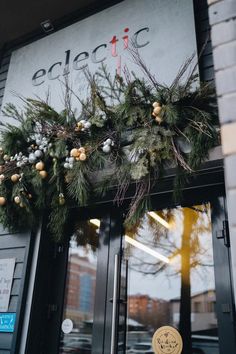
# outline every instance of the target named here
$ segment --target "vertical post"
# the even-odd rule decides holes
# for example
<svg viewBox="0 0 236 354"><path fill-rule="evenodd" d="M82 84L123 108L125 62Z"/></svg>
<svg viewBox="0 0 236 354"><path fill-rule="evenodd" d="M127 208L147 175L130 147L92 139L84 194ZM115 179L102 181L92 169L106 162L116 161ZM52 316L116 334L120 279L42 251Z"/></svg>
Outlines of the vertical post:
<svg viewBox="0 0 236 354"><path fill-rule="evenodd" d="M114 276L113 295L113 299L112 318L111 337L111 354L115 354L116 352L116 342L117 316L117 312L118 292L118 282L119 262L119 256L117 253L115 256L114 272Z"/></svg>

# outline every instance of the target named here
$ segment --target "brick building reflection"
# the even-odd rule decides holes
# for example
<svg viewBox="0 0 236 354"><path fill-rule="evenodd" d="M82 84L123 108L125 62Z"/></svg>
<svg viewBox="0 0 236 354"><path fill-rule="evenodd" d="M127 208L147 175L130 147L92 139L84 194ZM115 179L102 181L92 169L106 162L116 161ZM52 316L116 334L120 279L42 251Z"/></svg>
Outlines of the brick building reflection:
<svg viewBox="0 0 236 354"><path fill-rule="evenodd" d="M177 328L178 328L180 315L179 313L180 299L178 298L167 301L160 299L155 299L145 295L138 294L129 296L128 304L129 318L130 318L136 321L147 329L154 329L167 324L167 323ZM192 330L193 332L206 331L217 329L217 322L215 310L215 305L216 301L215 296L215 290L209 290L192 295L191 300L191 316Z"/></svg>
<svg viewBox="0 0 236 354"><path fill-rule="evenodd" d="M150 297L147 295L136 294L138 295L130 295L128 299L128 306L129 318L134 320L146 327L146 329L154 329L167 324L170 320L170 306L169 302L161 299L155 299Z"/></svg>
<svg viewBox="0 0 236 354"><path fill-rule="evenodd" d="M82 330L85 322L93 320L94 302L95 296L96 274L96 266L95 262L91 262L87 256L81 256L77 253L71 253L69 256L68 265L68 269L66 286L65 311L65 318L69 318L73 321L74 329L78 329Z"/></svg>

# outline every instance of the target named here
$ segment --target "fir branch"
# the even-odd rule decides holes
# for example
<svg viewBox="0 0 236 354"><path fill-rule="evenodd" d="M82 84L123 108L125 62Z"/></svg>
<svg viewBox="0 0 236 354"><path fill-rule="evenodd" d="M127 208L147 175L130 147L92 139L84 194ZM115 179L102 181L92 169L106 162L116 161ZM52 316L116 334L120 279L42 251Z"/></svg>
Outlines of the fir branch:
<svg viewBox="0 0 236 354"><path fill-rule="evenodd" d="M68 223L68 218L69 212L68 207L65 205L62 206L58 205L51 210L49 217L49 221L48 226L53 238L56 242L62 241L65 236L65 230L67 221Z"/></svg>
<svg viewBox="0 0 236 354"><path fill-rule="evenodd" d="M170 86L159 83L147 67L136 48L131 48L131 55L135 63L139 65L145 76L142 80L126 69L124 78L117 76L112 77L104 65L97 73L84 72L88 85L88 95L85 100L75 93L67 80L65 84L64 110L59 113L48 104L49 95L46 100L20 98L24 104L24 112L19 112L13 104L6 105L5 116L16 119L17 127L8 123L3 124L2 145L0 152L0 164L1 174L0 194L6 201L5 205L0 207L0 218L5 226L13 229L35 226L46 208L50 210L49 227L56 241L63 237L69 211L68 205L84 206L88 204L91 192L103 195L111 188L117 188L114 200L118 206L128 197L130 187L135 186L135 191L128 210L126 223L133 226L146 210L151 186L159 179L167 164L175 162L177 167L177 174L175 180L175 193L180 193L188 178L193 174L208 155L209 149L216 145L219 139L215 125L218 120L214 89L211 85L203 83L196 87L194 86L197 76L193 67L193 55L183 64ZM79 123L71 104L73 94L81 104L80 119ZM187 154L181 150L181 146L178 140L179 136L191 145L191 152ZM158 117L153 110L154 101L160 107ZM12 174L19 174L20 178L13 184L11 180ZM109 179L101 179L99 175L103 175L110 171ZM41 171L39 160L43 160L45 170ZM20 206L15 202L17 195L22 202ZM104 150L104 144L108 139L110 146ZM46 145L41 144L41 137L46 141ZM25 161L20 161L23 154Z"/></svg>
<svg viewBox="0 0 236 354"><path fill-rule="evenodd" d="M85 206L89 200L89 196L90 184L88 177L88 170L85 162L77 162L76 161L75 166L71 172L69 172L67 177L68 179L67 191L69 196L77 202L79 206Z"/></svg>
<svg viewBox="0 0 236 354"><path fill-rule="evenodd" d="M173 139L173 137L171 140L174 154L176 161L177 165L179 165L185 170L188 172L192 173L193 171L192 169L187 163L182 155L178 150Z"/></svg>

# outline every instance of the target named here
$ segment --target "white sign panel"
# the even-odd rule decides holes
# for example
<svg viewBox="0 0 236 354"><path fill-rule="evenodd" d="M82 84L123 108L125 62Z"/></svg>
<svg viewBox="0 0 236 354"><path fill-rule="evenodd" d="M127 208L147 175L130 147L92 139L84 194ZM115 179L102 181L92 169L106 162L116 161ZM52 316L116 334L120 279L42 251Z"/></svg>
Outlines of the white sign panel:
<svg viewBox="0 0 236 354"><path fill-rule="evenodd" d="M8 310L10 296L12 284L15 265L15 259L11 258L12 259L0 259L0 312L7 312Z"/></svg>
<svg viewBox="0 0 236 354"><path fill-rule="evenodd" d="M68 334L73 330L73 323L71 319L65 319L62 323L62 327L61 325L62 331L63 333Z"/></svg>
<svg viewBox="0 0 236 354"><path fill-rule="evenodd" d="M120 3L59 31L49 35L22 48L13 52L11 59L4 97L3 106L8 102L15 103L21 102L12 92L19 94L25 97L40 97L45 99L49 92L50 102L57 110L63 109L63 93L65 77L67 77L70 85L77 95L84 94L83 77L83 69L87 68L94 73L102 64L107 66L109 72L122 74L125 65L136 73L141 75L140 69L133 63L129 50L132 44L138 51L150 70L155 74L159 82L168 84L173 80L184 61L196 51L196 43L193 5L191 0L125 0ZM75 98L74 105L78 103Z"/></svg>

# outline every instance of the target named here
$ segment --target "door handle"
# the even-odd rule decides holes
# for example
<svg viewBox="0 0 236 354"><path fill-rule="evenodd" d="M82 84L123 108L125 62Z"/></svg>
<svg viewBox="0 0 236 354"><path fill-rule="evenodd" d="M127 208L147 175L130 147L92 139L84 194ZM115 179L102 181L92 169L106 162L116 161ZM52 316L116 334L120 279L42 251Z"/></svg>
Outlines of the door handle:
<svg viewBox="0 0 236 354"><path fill-rule="evenodd" d="M216 233L216 238L218 239L222 239L224 240L224 244L226 247L230 247L229 229L229 227L228 220L224 220L223 222L223 226L222 230L218 230Z"/></svg>
<svg viewBox="0 0 236 354"><path fill-rule="evenodd" d="M114 280L113 287L112 312L112 317L111 336L111 349L110 354L115 354L116 352L116 318L117 314L118 294L118 283L119 263L119 255L117 254L115 255L114 268Z"/></svg>
<svg viewBox="0 0 236 354"><path fill-rule="evenodd" d="M117 299L117 303L120 304L127 304L127 300L123 298L119 298L121 299ZM113 298L110 298L109 301L111 303L113 303Z"/></svg>

